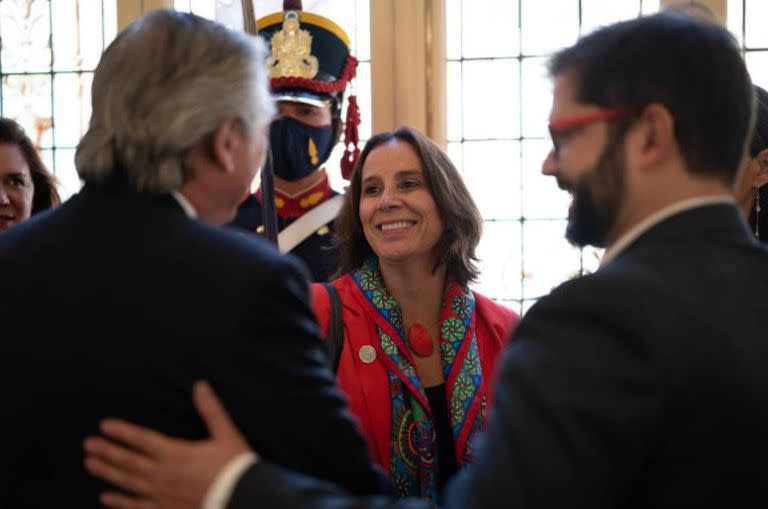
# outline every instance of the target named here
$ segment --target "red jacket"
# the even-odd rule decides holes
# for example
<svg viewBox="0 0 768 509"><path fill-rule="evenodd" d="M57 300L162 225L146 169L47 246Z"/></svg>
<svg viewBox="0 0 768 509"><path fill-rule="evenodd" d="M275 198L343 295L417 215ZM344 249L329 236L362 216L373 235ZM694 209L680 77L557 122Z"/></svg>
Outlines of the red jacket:
<svg viewBox="0 0 768 509"><path fill-rule="evenodd" d="M331 283L338 289L341 302L344 327L344 343L337 374L339 385L348 398L350 410L358 420L362 434L366 437L373 460L387 469L389 465L391 446L391 415L390 386L385 365L382 360L386 354L381 350L373 319L368 315L359 299L364 298L359 292L353 278L347 275ZM473 292L476 302L476 332L484 382L490 384L494 379L494 370L505 343L518 318L517 314L485 297ZM330 303L327 291L322 284L312 284L311 289L313 309L322 333L327 333L329 325ZM367 344L376 350L376 359L370 363L362 362L359 350Z"/></svg>

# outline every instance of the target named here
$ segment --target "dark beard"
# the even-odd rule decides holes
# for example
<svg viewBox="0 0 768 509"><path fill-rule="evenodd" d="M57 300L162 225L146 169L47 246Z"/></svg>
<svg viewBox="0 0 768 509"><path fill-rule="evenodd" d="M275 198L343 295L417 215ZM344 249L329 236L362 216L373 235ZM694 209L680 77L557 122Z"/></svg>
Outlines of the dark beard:
<svg viewBox="0 0 768 509"><path fill-rule="evenodd" d="M558 182L561 188L572 191L573 195L573 204L570 214L565 236L572 245L579 247L589 245L604 247L607 235L615 224L624 194L625 154L620 140L609 140L594 169L583 176L573 185L563 182Z"/></svg>

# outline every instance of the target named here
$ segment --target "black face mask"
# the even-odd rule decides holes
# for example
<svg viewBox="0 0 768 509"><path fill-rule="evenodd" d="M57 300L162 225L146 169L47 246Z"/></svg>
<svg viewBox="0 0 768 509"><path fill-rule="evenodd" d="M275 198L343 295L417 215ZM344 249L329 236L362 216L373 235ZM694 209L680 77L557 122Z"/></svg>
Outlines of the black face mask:
<svg viewBox="0 0 768 509"><path fill-rule="evenodd" d="M272 154L273 168L275 176L288 181L295 181L307 176L319 168L329 158L332 147L332 126L312 127L286 116L274 120L270 127L270 143Z"/></svg>

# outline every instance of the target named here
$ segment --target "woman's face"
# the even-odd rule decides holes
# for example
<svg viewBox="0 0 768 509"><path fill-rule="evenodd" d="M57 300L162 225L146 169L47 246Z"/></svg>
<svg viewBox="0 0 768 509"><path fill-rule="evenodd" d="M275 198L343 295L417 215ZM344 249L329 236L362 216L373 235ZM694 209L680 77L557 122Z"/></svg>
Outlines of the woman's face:
<svg viewBox="0 0 768 509"><path fill-rule="evenodd" d="M394 140L377 147L369 153L362 168L359 215L367 241L380 260L388 262L398 262L416 260L432 263L435 259L435 248L443 233L444 226L435 202L429 190L418 154L410 144L398 140Z"/></svg>
<svg viewBox="0 0 768 509"><path fill-rule="evenodd" d="M0 232L30 217L32 209L34 187L29 167L19 147L14 144L0 143Z"/></svg>

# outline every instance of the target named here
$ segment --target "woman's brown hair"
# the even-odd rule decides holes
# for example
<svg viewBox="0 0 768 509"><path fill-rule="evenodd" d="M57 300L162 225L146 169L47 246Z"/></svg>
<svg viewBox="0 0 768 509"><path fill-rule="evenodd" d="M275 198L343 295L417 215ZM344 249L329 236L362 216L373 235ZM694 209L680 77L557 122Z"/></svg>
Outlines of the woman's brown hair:
<svg viewBox="0 0 768 509"><path fill-rule="evenodd" d="M379 133L368 140L350 179L350 185L346 192L343 206L335 222L336 241L339 249L339 268L336 277L360 267L368 256L375 254L365 237L359 215L362 175L362 169L370 152L379 146L396 141L407 143L415 150L419 157L428 189L435 202L445 228L436 250L440 257L437 264L446 264L446 276L462 286L475 281L479 274L475 251L482 233L482 218L458 171L441 148L426 136L409 127L401 127L394 131Z"/></svg>
<svg viewBox="0 0 768 509"><path fill-rule="evenodd" d="M55 177L46 169L39 154L32 141L26 134L21 126L11 119L0 117L0 144L10 144L18 146L29 168L34 187L33 200L31 212L33 214L52 208L60 204L60 197L57 190Z"/></svg>

